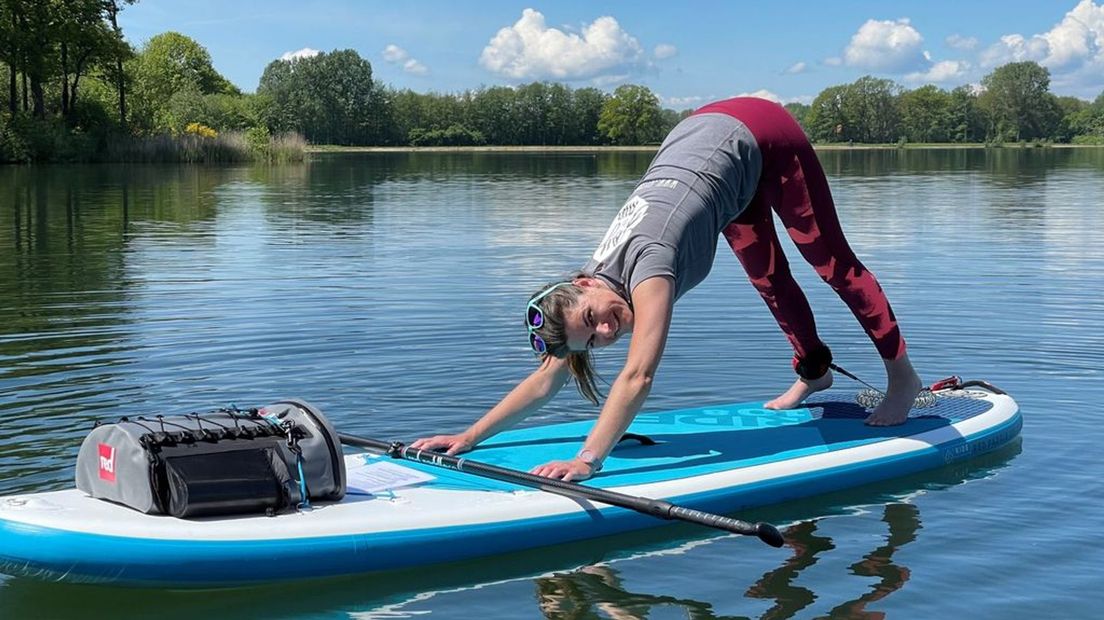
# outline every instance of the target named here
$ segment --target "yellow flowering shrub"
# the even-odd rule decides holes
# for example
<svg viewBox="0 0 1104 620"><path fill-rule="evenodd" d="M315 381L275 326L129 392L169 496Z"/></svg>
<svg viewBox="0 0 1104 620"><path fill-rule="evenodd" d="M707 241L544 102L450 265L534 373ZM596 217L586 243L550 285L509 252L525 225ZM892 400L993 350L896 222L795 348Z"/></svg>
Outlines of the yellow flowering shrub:
<svg viewBox="0 0 1104 620"><path fill-rule="evenodd" d="M189 123L185 128L185 133L193 134L205 138L216 138L219 133L214 129L197 122Z"/></svg>

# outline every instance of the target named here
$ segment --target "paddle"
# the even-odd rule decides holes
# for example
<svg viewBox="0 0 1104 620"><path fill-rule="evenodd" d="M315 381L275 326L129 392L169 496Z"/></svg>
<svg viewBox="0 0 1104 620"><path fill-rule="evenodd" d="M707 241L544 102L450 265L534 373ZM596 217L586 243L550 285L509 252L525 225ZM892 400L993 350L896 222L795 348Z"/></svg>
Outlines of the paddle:
<svg viewBox="0 0 1104 620"><path fill-rule="evenodd" d="M777 528L765 522L753 523L679 506L666 501L639 497L544 477L510 469L426 450L413 449L399 442L388 442L343 434L339 434L341 442L379 452L397 459L404 459L522 485L564 496L589 500L632 510L666 520L678 520L715 528L742 535L753 535L771 546L782 547L784 540Z"/></svg>

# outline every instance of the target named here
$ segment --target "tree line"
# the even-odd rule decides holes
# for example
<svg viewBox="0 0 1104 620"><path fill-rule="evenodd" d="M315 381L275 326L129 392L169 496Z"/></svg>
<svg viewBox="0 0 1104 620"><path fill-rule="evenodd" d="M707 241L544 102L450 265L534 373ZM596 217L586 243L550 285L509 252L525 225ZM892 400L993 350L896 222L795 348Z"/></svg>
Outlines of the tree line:
<svg viewBox="0 0 1104 620"><path fill-rule="evenodd" d="M0 93L0 161L109 159L119 141L186 138L202 142L222 132L242 132L248 145L264 144L270 135L297 133L313 144L406 146L461 145L655 145L689 110L665 109L650 88L626 84L609 93L593 87L575 88L559 83L535 82L514 87L492 86L455 93L422 93L390 87L375 79L371 63L352 50L339 50L296 59L272 61L264 70L255 93L244 93L214 69L209 52L197 42L175 31L157 35L136 49L126 41L118 24L118 13L136 0L0 0ZM931 85L909 90L889 80L868 76L823 90L810 105L793 103L786 106L816 143L998 143L1016 141L1104 143L1104 93L1093 102L1051 94L1049 70L1031 61L1000 66L984 78L979 89L963 86L948 91Z"/></svg>
<svg viewBox="0 0 1104 620"><path fill-rule="evenodd" d="M802 124L811 139L820 142L884 143L897 142L946 143L994 143L1032 141L1072 142L1104 144L1104 92L1092 103L1073 97L1057 97L1049 91L1050 71L1033 61L1004 64L984 77L979 88L961 86L949 91L930 85L907 91L889 80L866 76L850 84L833 86L822 91L810 105L791 104L787 107Z"/></svg>

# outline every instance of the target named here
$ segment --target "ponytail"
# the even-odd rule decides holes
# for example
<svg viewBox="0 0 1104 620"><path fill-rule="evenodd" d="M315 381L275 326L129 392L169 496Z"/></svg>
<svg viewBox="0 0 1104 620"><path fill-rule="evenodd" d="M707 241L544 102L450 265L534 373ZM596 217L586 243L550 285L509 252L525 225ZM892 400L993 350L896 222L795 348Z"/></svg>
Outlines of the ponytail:
<svg viewBox="0 0 1104 620"><path fill-rule="evenodd" d="M599 400L602 396L598 389L596 382L597 376L594 366L592 353L588 351L567 354L566 358L567 368L574 379L579 392L584 398L595 405L599 405Z"/></svg>

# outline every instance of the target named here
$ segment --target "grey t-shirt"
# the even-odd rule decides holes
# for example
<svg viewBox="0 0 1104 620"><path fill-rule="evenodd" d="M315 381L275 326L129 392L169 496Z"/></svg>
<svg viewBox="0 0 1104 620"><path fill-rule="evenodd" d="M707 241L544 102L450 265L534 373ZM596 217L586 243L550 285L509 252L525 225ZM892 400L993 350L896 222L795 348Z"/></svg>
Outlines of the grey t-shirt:
<svg viewBox="0 0 1104 620"><path fill-rule="evenodd" d="M720 232L748 206L755 192L762 166L762 158L754 137L745 125L733 117L716 112L691 116L679 123L666 138L642 179L614 219L601 243L582 270L604 279L630 295L638 284L651 277L666 276L674 278L676 299L701 282L711 269Z"/></svg>

